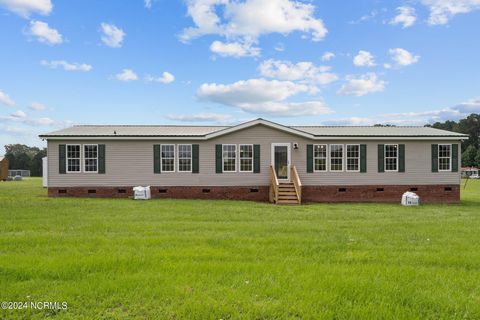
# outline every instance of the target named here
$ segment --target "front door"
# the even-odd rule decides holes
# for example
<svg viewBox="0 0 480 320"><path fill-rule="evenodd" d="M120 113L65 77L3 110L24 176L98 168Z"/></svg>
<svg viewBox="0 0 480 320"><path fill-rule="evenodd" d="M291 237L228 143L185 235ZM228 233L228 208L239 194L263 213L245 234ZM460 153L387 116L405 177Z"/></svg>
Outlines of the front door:
<svg viewBox="0 0 480 320"><path fill-rule="evenodd" d="M272 165L277 175L278 180L283 181L290 181L290 143L272 143Z"/></svg>

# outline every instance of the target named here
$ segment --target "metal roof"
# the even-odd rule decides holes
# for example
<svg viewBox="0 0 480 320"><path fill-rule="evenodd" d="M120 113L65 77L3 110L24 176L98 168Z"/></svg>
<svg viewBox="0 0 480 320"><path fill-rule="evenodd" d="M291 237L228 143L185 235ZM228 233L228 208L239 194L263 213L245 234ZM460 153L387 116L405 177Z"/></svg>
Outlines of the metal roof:
<svg viewBox="0 0 480 320"><path fill-rule="evenodd" d="M461 137L465 136L464 134L442 130L429 127L409 126L382 127L378 126L292 126L292 128L306 132L316 136L337 136L335 137L344 136L348 137L351 136L366 136L370 137L385 136L397 137L410 136L418 137L445 136L451 137L456 136Z"/></svg>
<svg viewBox="0 0 480 320"><path fill-rule="evenodd" d="M40 137L60 136L64 137L75 136L91 136L100 137L104 136L117 137L127 136L132 137L136 136L140 137L147 136L184 136L188 137L193 136L204 136L207 134L220 130L228 128L227 126L185 126L163 125L79 125L44 134Z"/></svg>
<svg viewBox="0 0 480 320"><path fill-rule="evenodd" d="M368 137L374 139L394 137L399 138L437 138L464 139L469 137L463 134L426 127L405 126L401 127L349 126L287 126L261 119L258 119L232 126L190 126L168 125L79 125L40 135L41 138L51 139L82 138L88 139L99 138L107 138L111 139L124 138L135 139L142 138L161 138L206 140L257 125L262 125L300 136L313 139L337 139L345 137L357 139Z"/></svg>

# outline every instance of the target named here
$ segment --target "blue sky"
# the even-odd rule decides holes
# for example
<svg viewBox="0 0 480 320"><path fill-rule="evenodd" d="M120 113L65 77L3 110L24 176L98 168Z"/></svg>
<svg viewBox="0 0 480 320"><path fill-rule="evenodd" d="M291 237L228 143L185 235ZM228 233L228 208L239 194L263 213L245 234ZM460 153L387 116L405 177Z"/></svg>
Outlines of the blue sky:
<svg viewBox="0 0 480 320"><path fill-rule="evenodd" d="M253 0L150 0L111 1L0 0L0 144L23 143L42 146L37 134L74 124L231 124L260 117L287 124L362 125L389 123L400 125L420 125L437 120L458 119L472 112L480 112L480 0L333 1Z"/></svg>

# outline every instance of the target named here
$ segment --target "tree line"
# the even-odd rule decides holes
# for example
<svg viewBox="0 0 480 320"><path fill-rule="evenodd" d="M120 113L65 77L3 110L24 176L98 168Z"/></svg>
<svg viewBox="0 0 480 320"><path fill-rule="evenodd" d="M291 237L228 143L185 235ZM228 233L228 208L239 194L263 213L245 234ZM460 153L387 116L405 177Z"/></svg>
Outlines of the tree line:
<svg viewBox="0 0 480 320"><path fill-rule="evenodd" d="M4 146L5 148L5 158L7 158L9 162L9 170L19 169L26 170L30 170L32 176L42 176L42 158L46 156L47 152L46 148L41 149L37 147L30 147L26 145L20 144L9 144Z"/></svg>
<svg viewBox="0 0 480 320"><path fill-rule="evenodd" d="M449 120L442 122L437 122L431 125L426 125L426 126L465 134L469 135L469 139L462 142L462 154L461 158L462 162L462 167L480 167L480 114L476 114L472 113L464 119L459 120L458 122Z"/></svg>

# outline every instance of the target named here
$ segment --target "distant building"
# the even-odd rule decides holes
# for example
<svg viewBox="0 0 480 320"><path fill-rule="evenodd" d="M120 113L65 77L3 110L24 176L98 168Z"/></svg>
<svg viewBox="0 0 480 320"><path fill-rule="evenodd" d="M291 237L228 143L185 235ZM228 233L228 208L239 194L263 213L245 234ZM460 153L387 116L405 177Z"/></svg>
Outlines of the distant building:
<svg viewBox="0 0 480 320"><path fill-rule="evenodd" d="M30 170L26 170L17 169L13 170L8 170L8 176L15 177L15 176L30 177Z"/></svg>
<svg viewBox="0 0 480 320"><path fill-rule="evenodd" d="M479 175L479 168L473 167L462 167L461 170L461 174L462 178L465 178L469 177L473 175Z"/></svg>
<svg viewBox="0 0 480 320"><path fill-rule="evenodd" d="M4 157L0 157L0 180L6 180L8 176L8 168L9 164L8 159Z"/></svg>

